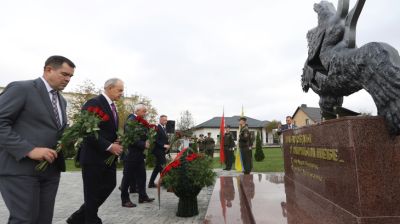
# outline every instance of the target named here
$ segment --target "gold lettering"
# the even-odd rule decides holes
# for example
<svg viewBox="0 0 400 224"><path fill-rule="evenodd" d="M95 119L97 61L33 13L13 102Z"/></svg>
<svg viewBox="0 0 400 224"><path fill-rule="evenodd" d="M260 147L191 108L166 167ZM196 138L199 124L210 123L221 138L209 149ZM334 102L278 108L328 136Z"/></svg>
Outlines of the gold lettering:
<svg viewBox="0 0 400 224"><path fill-rule="evenodd" d="M305 134L303 135L297 135L285 136L284 142L287 144L311 144L312 142L312 138L311 134Z"/></svg>
<svg viewBox="0 0 400 224"><path fill-rule="evenodd" d="M343 160L339 160L338 155L338 151L337 149L319 148L311 147L295 146L291 146L290 150L290 154L302 156L312 158L337 162L344 162Z"/></svg>

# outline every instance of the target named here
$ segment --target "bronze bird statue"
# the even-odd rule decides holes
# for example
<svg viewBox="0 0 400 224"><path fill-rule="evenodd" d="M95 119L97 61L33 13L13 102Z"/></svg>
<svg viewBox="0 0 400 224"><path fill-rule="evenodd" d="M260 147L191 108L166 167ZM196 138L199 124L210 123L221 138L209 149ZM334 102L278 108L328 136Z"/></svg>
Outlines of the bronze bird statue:
<svg viewBox="0 0 400 224"><path fill-rule="evenodd" d="M314 5L314 10L318 15L318 26L308 31L307 35L308 45L308 57L305 63L301 78L302 88L306 93L310 88L321 97L319 103L323 115L334 114L335 109L341 107L343 102L343 96L347 96L364 88L372 97L376 105L379 115L384 117L391 135L400 135L400 57L398 51L387 43L372 42L364 45L358 48L355 43L356 37L356 24L365 2L365 0L358 0L353 8L349 13L349 0L338 0L338 7L337 11L331 2L323 1Z"/></svg>

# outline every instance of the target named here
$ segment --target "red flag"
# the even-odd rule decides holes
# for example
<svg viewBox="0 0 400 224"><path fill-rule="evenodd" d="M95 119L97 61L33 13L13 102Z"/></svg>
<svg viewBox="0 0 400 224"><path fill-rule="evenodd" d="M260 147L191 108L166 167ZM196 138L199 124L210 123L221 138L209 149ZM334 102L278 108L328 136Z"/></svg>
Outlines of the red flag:
<svg viewBox="0 0 400 224"><path fill-rule="evenodd" d="M225 162L224 147L224 139L225 127L224 112L223 110L223 114L221 119L220 128L220 163L224 163Z"/></svg>

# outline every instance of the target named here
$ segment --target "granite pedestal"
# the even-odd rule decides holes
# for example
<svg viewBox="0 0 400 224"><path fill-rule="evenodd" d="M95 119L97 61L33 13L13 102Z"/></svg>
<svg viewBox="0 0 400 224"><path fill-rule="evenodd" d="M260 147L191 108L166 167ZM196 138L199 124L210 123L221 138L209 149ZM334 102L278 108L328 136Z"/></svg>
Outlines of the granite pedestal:
<svg viewBox="0 0 400 224"><path fill-rule="evenodd" d="M304 224L337 224L341 223L350 224L400 224L400 137L393 137L389 135L382 117L349 117L324 122L319 124L283 132L284 148L286 205L289 224L299 223Z"/></svg>

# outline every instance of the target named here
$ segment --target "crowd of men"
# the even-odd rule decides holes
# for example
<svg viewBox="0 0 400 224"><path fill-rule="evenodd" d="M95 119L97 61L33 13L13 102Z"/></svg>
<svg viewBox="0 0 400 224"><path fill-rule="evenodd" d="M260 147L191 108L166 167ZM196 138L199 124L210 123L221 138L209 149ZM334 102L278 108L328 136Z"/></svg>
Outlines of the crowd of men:
<svg viewBox="0 0 400 224"><path fill-rule="evenodd" d="M51 56L46 60L42 76L33 80L11 82L0 95L0 191L4 201L10 213L7 223L48 224L52 223L55 200L60 180L60 172L65 171L66 167L63 153L55 150L58 141L67 126L66 101L60 92L67 86L75 71L75 64L70 60L62 56ZM120 128L118 114L115 103L123 97L124 87L124 82L117 78L111 78L105 82L103 92L84 103L82 110L95 107L110 118L100 122L98 136L85 137L76 155L82 169L82 173L84 200L82 204L66 221L70 224L101 224L102 220L98 215L98 209L106 200L117 185L116 172L116 164L119 156L123 161L124 167L122 180L119 188L121 192L121 206L130 208L138 206L130 200L129 193L135 192L139 194L138 203L151 203L155 199L147 196L146 187L145 151L151 146L146 132L141 133L140 138L128 146L129 153L125 154L119 141L117 133ZM167 115L160 115L155 142L152 152L155 157L155 167L150 178L148 188L156 187L155 180L162 170L166 163L165 154L171 149L166 129ZM252 167L252 150L253 140L246 123L246 118L242 117L239 122L240 130L238 142L245 174L250 174ZM231 170L234 160L234 152L235 142L228 126L224 138L224 148L226 157L225 170ZM199 150L212 158L214 154L215 141L209 132L207 136L200 135L196 140ZM139 103L128 117L127 121L145 117L147 112L146 106ZM46 161L50 164L44 171L37 171L35 168L39 161ZM110 165L105 162L112 154L116 158ZM285 128L293 128L289 125Z"/></svg>

